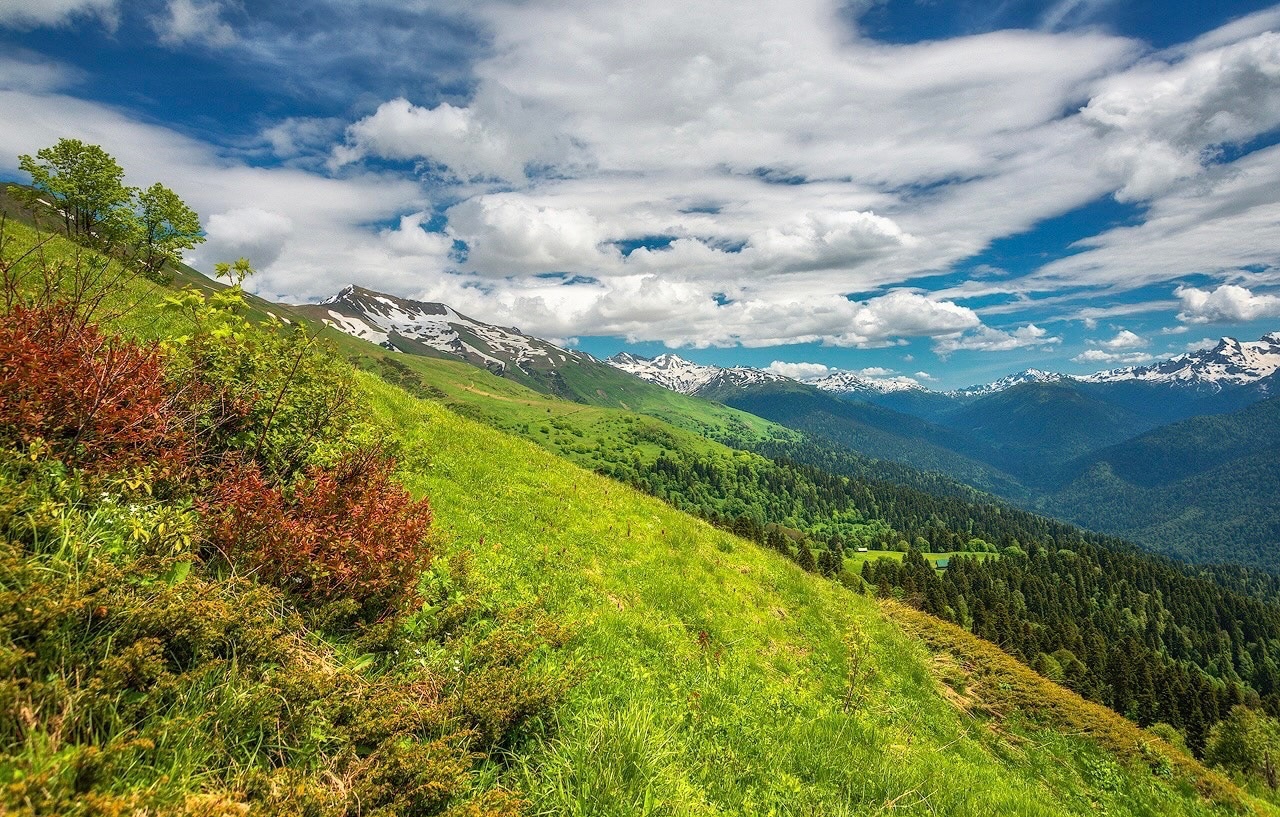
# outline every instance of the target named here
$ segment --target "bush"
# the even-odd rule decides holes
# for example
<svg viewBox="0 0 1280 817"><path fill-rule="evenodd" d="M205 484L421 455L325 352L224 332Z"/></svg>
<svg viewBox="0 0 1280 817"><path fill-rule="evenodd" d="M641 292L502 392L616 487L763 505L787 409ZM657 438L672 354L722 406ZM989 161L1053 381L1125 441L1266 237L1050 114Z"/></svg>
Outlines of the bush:
<svg viewBox="0 0 1280 817"><path fill-rule="evenodd" d="M69 302L38 305L15 304L0 326L0 446L26 451L42 447L66 464L91 473L117 472L146 466L161 472L178 471L189 453L188 438L166 383L161 355L123 338L105 336L97 327L82 320Z"/></svg>
<svg viewBox="0 0 1280 817"><path fill-rule="evenodd" d="M426 500L414 500L391 479L394 462L380 452L345 455L334 467L310 467L299 481L287 489L273 485L255 462L241 463L227 468L223 479L198 505L207 520L209 542L233 564L307 601L322 603L346 597L358 600L363 617L377 617L398 609L414 590L419 574L428 566L431 553L425 538L431 523L431 510Z"/></svg>

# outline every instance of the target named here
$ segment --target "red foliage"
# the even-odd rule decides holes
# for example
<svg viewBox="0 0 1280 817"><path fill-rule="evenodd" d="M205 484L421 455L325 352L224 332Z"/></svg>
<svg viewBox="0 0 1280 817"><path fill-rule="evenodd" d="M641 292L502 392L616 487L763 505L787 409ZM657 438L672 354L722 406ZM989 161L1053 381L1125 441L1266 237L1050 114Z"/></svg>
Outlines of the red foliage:
<svg viewBox="0 0 1280 817"><path fill-rule="evenodd" d="M160 354L123 338L107 336L80 317L72 305L58 303L34 307L15 305L0 325L0 445L27 447L40 438L49 446L49 453L68 464L90 473L101 473L145 465L158 466L160 475L182 466L188 455L187 436L166 386L163 364Z"/></svg>
<svg viewBox="0 0 1280 817"><path fill-rule="evenodd" d="M287 490L271 485L255 463L242 463L225 468L223 481L199 504L208 524L208 538L234 565L255 572L258 577L314 602L348 597L356 599L367 614L380 615L397 609L413 592L418 576L428 565L431 553L425 538L433 518L427 501L416 501L391 479L395 462L379 453L346 456L336 467L308 469L303 479Z"/></svg>

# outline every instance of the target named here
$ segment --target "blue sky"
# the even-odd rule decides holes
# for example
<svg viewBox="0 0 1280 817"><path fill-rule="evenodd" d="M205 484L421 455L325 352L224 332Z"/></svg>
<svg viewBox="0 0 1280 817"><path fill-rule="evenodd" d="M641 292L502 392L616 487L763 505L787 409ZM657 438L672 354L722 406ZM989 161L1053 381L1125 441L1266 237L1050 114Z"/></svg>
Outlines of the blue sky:
<svg viewBox="0 0 1280 817"><path fill-rule="evenodd" d="M69 135L97 142L120 159L134 185L163 180L200 211L210 240L188 259L201 268L246 254L261 271L252 284L268 298L317 301L350 281L405 296L444 301L469 314L602 354L675 350L698 362L768 366L798 374L843 368L947 389L1031 367L1082 373L1166 357L1223 335L1253 338L1280 325L1280 6L1265 3L1090 0L918 1L702 0L698 3L405 0L258 2L251 0L0 0L0 177L19 178L16 158Z"/></svg>

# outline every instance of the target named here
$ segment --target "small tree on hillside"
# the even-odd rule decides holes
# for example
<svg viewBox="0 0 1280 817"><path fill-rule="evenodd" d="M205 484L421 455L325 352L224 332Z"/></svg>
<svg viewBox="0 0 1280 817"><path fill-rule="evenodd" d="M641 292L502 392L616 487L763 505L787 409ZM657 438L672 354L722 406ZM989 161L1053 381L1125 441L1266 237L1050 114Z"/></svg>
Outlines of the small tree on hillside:
<svg viewBox="0 0 1280 817"><path fill-rule="evenodd" d="M204 241L198 215L171 190L160 183L156 183L138 194L139 263L144 272L154 276L168 263L179 261L183 250L191 249Z"/></svg>
<svg viewBox="0 0 1280 817"><path fill-rule="evenodd" d="M135 228L136 220L131 207L135 191L123 183L124 171L116 161L99 146L86 144L80 140L63 138L52 146L39 150L34 158L25 154L19 156L19 167L31 175L35 194L28 197L34 208L40 198L48 197L49 203L62 214L67 235L87 238L95 243L108 246L118 242Z"/></svg>

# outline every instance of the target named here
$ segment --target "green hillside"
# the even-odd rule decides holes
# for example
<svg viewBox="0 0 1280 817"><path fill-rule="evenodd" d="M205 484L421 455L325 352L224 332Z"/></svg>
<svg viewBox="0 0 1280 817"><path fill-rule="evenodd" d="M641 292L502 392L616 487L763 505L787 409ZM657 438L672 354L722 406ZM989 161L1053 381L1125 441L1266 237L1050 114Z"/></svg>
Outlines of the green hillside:
<svg viewBox="0 0 1280 817"><path fill-rule="evenodd" d="M1131 753L1128 760L1104 753L1091 740L1066 736L1046 712L994 715L1004 703L989 699L986 713L948 702L965 678L908 637L870 600L803 572L786 561L532 447L368 380L381 416L406 443L406 480L430 496L449 539L471 549L488 591L509 605L534 605L580 626L571 646L587 673L558 715L558 731L519 756L509 773L532 798L536 812L552 814L856 814L895 809L904 813L991 814L1193 813L1206 805L1191 790L1164 783L1141 762L1140 745L1160 745L1120 718L1089 710L1125 736L1115 739ZM1086 705L1058 687L1038 691L1073 708Z"/></svg>

